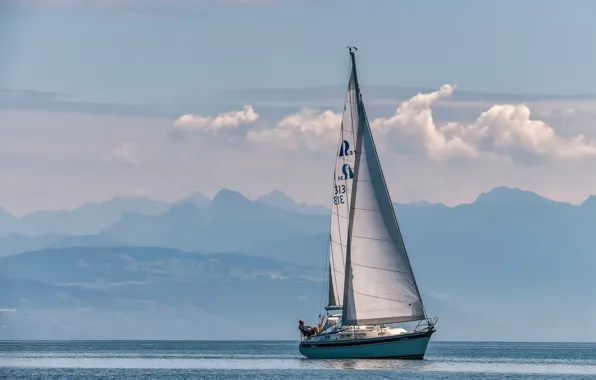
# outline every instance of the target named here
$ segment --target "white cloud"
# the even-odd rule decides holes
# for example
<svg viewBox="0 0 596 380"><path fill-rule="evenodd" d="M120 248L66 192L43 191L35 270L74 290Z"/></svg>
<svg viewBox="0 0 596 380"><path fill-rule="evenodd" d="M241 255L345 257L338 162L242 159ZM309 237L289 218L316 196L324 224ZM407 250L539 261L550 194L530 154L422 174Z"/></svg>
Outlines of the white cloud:
<svg viewBox="0 0 596 380"><path fill-rule="evenodd" d="M529 107L524 104L515 104L493 105L472 123L451 122L438 124L433 117L432 107L439 101L452 95L456 87L448 84L433 92L418 94L406 101L402 102L391 117L375 119L370 123L380 145L402 151L416 149L422 150L430 159L437 161L445 161L455 158L477 159L478 158L510 162L522 160L526 157L539 157L560 160L576 160L596 156L596 143L591 141L581 134L563 137L544 121L532 119ZM284 117L274 128L248 132L247 137L250 142L275 144L286 149L294 150L305 146L310 150L331 148L337 142L342 115L329 110L322 112L312 109L307 109ZM573 115L573 111L567 110L566 115Z"/></svg>
<svg viewBox="0 0 596 380"><path fill-rule="evenodd" d="M437 91L425 94L420 93L408 100L401 103L392 117L375 119L371 124L371 128L383 134L387 134L396 131L400 132L399 138L410 138L423 143L426 152L431 159L442 160L453 157L463 157L472 158L478 155L476 148L465 141L459 135L458 126L451 124L442 129L436 127L433 117L431 107L439 99L451 96L456 86L444 85Z"/></svg>
<svg viewBox="0 0 596 380"><path fill-rule="evenodd" d="M274 143L285 149L293 150L301 148L304 144L310 150L318 149L329 144L337 141L342 115L329 110L321 112L315 109L304 109L299 112L287 116L278 122L275 128L256 131L249 131L247 137L249 141L257 143Z"/></svg>
<svg viewBox="0 0 596 380"><path fill-rule="evenodd" d="M117 148L109 152L104 155L104 160L109 162L110 161L118 161L135 165L140 165L141 161L138 155L138 146L136 142L125 142Z"/></svg>
<svg viewBox="0 0 596 380"><path fill-rule="evenodd" d="M253 123L259 119L259 115L256 113L251 105L245 105L242 110L222 113L214 117L189 114L185 114L179 117L173 124L174 129L185 130L192 130L206 132L216 132L228 128L236 127L242 124L248 124Z"/></svg>
<svg viewBox="0 0 596 380"><path fill-rule="evenodd" d="M267 131L239 127L237 133L185 134L184 139L174 140L166 138L172 131L172 118L105 115L31 111L0 111L3 127L0 131L0 151L7 156L0 160L0 205L17 214L40 209L73 208L87 201L99 201L126 194L147 194L158 199L175 200L199 190L212 197L221 187L237 189L250 198L278 188L302 202L329 204L329 179L333 169L333 156L339 137L340 114L321 108L317 111L307 109L273 119L275 110L264 113L257 123L259 128L267 126L267 120L274 120ZM422 94L400 105L402 111L388 112L387 117L370 121L379 124L374 131L377 144L385 146L379 152L392 197L396 201L424 200L453 204L472 201L479 193L501 185L525 188L556 199L580 202L590 193L596 193L596 160L571 161L563 157L588 157L593 151L588 137L596 139L596 132L590 132L593 118L583 115L571 131L569 122L578 118L577 112L564 112L555 120L529 113L523 108L541 109L534 104L516 106L486 98L487 106L444 110L444 101L459 102L458 97L449 98L445 88L434 95ZM482 158L497 153L502 157L512 157L518 160L530 157L553 157L539 165L514 165ZM465 156L466 151L451 146L455 137L476 150L477 156L454 163L448 158ZM108 160L143 163L141 165L107 165L99 160L105 155ZM291 152L268 149L274 144L297 150ZM410 154L403 146L416 145L421 154ZM561 109L578 109L566 99L564 106L551 101ZM257 141L264 142L267 149L253 149ZM318 149L317 154L300 154L306 149ZM397 115L401 123L389 122ZM212 122L219 116L213 111ZM530 138L523 133L531 130ZM549 122L543 125L535 119ZM587 138L577 137L582 132Z"/></svg>
<svg viewBox="0 0 596 380"><path fill-rule="evenodd" d="M545 156L561 160L574 159L579 159L596 156L596 145L593 141L589 141L581 134L565 139L558 135L553 128L542 121L532 119L530 110L526 105L521 104L517 105L496 105L480 115L476 122L464 129L462 137L474 142L479 146L504 154L515 154L517 150L540 156Z"/></svg>
<svg viewBox="0 0 596 380"><path fill-rule="evenodd" d="M382 133L398 132L399 137L412 137L422 142L429 158L440 161L458 157L475 158L479 156L512 160L520 153L563 160L570 159L580 159L591 156L596 156L596 144L592 141L588 141L582 134L565 139L558 135L553 128L542 121L532 119L530 110L526 104L509 105L495 105L483 113L471 124L453 122L438 126L433 119L431 106L440 99L451 95L456 87L444 84L438 91L426 94L419 94L399 106L394 116L373 120L372 127Z"/></svg>
<svg viewBox="0 0 596 380"><path fill-rule="evenodd" d="M446 84L436 91L424 94L420 93L399 105L393 116L372 120L371 126L383 146L405 147L409 150L418 148L423 150L430 159L437 161L445 161L455 158L475 159L480 158L504 161L521 160L528 156L548 158L559 160L574 160L596 156L596 143L589 140L581 134L564 138L556 133L554 129L543 121L532 119L529 107L524 104L515 104L493 105L471 123L453 122L438 124L433 117L432 108L439 100L451 97L456 87ZM248 132L247 137L250 142L273 144L291 150L299 149L305 146L311 150L329 148L336 143L342 115L329 110L322 112L312 109L307 109L284 117L274 128ZM574 114L568 110L567 115Z"/></svg>

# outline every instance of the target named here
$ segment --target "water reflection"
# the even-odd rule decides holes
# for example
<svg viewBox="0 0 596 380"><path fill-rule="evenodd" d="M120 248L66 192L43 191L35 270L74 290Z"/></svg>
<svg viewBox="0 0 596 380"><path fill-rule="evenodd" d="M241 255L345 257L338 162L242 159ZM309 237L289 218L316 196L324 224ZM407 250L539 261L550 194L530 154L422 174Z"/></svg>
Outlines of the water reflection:
<svg viewBox="0 0 596 380"><path fill-rule="evenodd" d="M427 360L392 360L386 359L382 360L370 359L366 360L352 359L341 360L327 359L321 359L317 360L311 359L302 359L299 361L301 369L318 369L341 370L421 370L422 367L431 363Z"/></svg>
<svg viewBox="0 0 596 380"><path fill-rule="evenodd" d="M161 359L80 357L82 358L65 357L61 358L3 357L0 361L0 367L41 368L99 368L122 369L230 369L247 370L251 369L270 370L293 370L297 369L320 370L384 370L418 372L468 372L523 374L596 374L596 365L590 364L574 364L546 363L540 364L508 362L466 362L427 360L418 361L396 360L319 360L297 359Z"/></svg>

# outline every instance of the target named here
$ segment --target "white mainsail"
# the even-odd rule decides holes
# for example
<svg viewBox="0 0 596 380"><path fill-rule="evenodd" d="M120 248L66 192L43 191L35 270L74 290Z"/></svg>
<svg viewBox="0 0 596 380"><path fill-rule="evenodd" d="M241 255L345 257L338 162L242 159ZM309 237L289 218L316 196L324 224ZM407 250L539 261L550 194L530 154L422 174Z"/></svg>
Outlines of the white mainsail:
<svg viewBox="0 0 596 380"><path fill-rule="evenodd" d="M352 68L343 118L339 156L336 163L334 183L334 202L331 226L330 261L330 288L329 305L343 305L342 325L357 325L391 323L420 320L427 318L411 267L384 178L362 101L357 77L354 53L351 49ZM338 202L337 195L345 195ZM348 149L350 154L345 154Z"/></svg>
<svg viewBox="0 0 596 380"><path fill-rule="evenodd" d="M332 212L330 230L329 259L330 259L329 292L328 306L341 307L344 298L345 262L346 264L350 202L354 172L356 131L359 121L355 75L354 66L350 76L345 102L341 127L339 146L336 152L336 163L334 172Z"/></svg>

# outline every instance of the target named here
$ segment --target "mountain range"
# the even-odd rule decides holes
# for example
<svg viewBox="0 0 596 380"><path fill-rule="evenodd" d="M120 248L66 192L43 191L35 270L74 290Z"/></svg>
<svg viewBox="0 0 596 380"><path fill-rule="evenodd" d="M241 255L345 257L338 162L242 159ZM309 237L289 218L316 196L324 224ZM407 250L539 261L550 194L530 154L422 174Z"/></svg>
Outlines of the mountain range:
<svg viewBox="0 0 596 380"><path fill-rule="evenodd" d="M201 193L196 192L178 201L167 203L144 197L121 197L99 203L87 203L73 210L47 211L34 212L18 218L0 208L0 257L12 254L45 248L77 246L120 246L125 245L162 246L204 252L219 251L264 252L272 256L285 240L293 240L295 236L302 236L298 232L319 233L324 229L326 209L322 206L297 203L279 191L273 191L251 201L235 191L223 189L211 200ZM230 231L235 235L236 239L229 239ZM316 247L322 243L315 236ZM264 240L270 246L264 248Z"/></svg>
<svg viewBox="0 0 596 380"><path fill-rule="evenodd" d="M0 328L0 338L102 338L296 339L295 322L300 316L315 322L323 293L323 279L327 248L329 216L324 207L298 204L278 191L252 201L232 190L221 190L212 200L197 194L171 204L134 197L129 206L124 198L89 206L66 212L43 212L53 229L40 228L45 224L24 222L43 218L16 218L1 212L0 224L6 236L0 241L0 291ZM596 286L596 235L596 198L591 197L579 206L553 201L527 191L502 187L480 195L473 203L452 207L430 203L394 204L416 277L430 315L439 317L438 339L461 340L596 340L596 327L591 327L596 309L589 301ZM83 226L82 215L92 218L94 214L104 217ZM571 317L582 329L568 329L565 323ZM211 328L198 328L204 322Z"/></svg>

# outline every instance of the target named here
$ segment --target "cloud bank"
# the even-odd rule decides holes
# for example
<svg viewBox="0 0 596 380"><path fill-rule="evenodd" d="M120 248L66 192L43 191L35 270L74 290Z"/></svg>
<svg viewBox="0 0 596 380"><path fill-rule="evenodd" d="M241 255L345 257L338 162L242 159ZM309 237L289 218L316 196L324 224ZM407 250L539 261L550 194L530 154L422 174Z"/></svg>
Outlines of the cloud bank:
<svg viewBox="0 0 596 380"><path fill-rule="evenodd" d="M276 124L275 128L256 131L249 131L246 138L251 142L261 144L274 144L289 150L295 150L304 147L314 150L329 146L338 140L338 133L341 122L342 115L329 110L321 112L315 109L304 109L297 113L291 114L285 117Z"/></svg>
<svg viewBox="0 0 596 380"><path fill-rule="evenodd" d="M276 189L282 190L299 201L328 204L328 185L339 138L341 99L336 100L337 106L299 109L294 106L256 108L250 98L230 108L186 116L173 125L180 115L144 116L0 109L3 127L0 131L1 206L17 214L40 209L71 208L88 201L98 201L139 192L161 199L177 199L197 190L213 196L221 187L237 189L251 197ZM481 192L503 185L531 190L553 199L580 202L596 191L594 148L593 112L587 101L563 99L560 103L526 103L485 98L483 102L461 110L451 106L461 104L455 86L445 86L393 100L391 106L366 105L392 197L396 201L422 200L452 204L472 201ZM555 117L543 111L557 110Z"/></svg>
<svg viewBox="0 0 596 380"><path fill-rule="evenodd" d="M413 137L423 144L429 158L436 160L446 160L459 157L471 158L484 157L495 157L507 160L513 160L527 154L563 160L572 159L579 159L596 156L596 143L589 141L582 134L566 139L560 137L551 126L542 121L533 119L529 107L524 104L513 104L494 105L484 112L471 125L454 122L438 125L434 122L432 114L432 105L440 99L451 96L456 87L444 84L438 91L426 94L419 94L401 104L392 117L376 119L371 126L383 134L397 133L401 136Z"/></svg>
<svg viewBox="0 0 596 380"><path fill-rule="evenodd" d="M497 104L484 111L472 123L450 122L438 124L433 117L433 107L438 101L451 97L457 86L446 84L434 92L420 93L401 103L392 116L373 119L370 124L377 138L386 149L405 147L409 150L420 150L433 161L446 161L454 159L493 159L512 162L525 160L530 157L557 160L579 160L596 156L596 143L581 134L564 138L557 133L554 128L543 121L532 118L530 108L525 104ZM248 131L245 138L253 144L265 144L288 150L293 150L306 148L310 150L332 149L337 142L342 115L331 110L305 109L286 116L269 128ZM191 129L212 132L235 126L254 122L259 118L250 105L240 111L233 111L213 117L182 115L174 124L174 128Z"/></svg>
<svg viewBox="0 0 596 380"><path fill-rule="evenodd" d="M179 117L173 124L174 129L181 130L190 130L215 133L228 128L233 128L243 124L249 124L253 123L259 119L259 115L254 111L253 107L249 105L245 105L242 110L222 113L214 117L189 114L185 114Z"/></svg>

